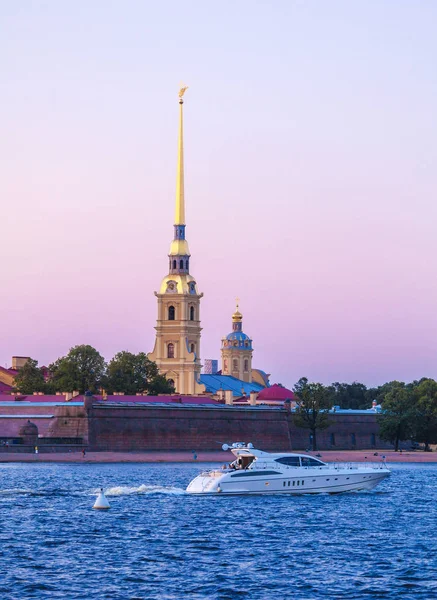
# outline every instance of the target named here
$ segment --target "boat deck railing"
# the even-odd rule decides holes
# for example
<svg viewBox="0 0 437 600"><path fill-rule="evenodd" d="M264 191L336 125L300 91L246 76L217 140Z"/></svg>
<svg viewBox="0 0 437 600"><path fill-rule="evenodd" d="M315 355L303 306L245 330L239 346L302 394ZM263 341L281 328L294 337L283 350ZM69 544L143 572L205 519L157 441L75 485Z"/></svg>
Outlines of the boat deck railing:
<svg viewBox="0 0 437 600"><path fill-rule="evenodd" d="M376 462L367 461L369 462L339 462L327 463L323 465L310 467L306 466L300 467L281 465L281 471L294 471L297 469L311 472L315 472L328 469L337 471L342 470L357 470L361 468L365 468L377 470L387 469L386 461ZM232 468L221 469L217 469L206 470L202 471L200 475L204 477L217 478L221 477L225 473L243 470L247 469L230 469ZM273 463L266 463L261 465L257 463L255 470L259 471L266 470L270 471L274 468L278 468L278 465Z"/></svg>

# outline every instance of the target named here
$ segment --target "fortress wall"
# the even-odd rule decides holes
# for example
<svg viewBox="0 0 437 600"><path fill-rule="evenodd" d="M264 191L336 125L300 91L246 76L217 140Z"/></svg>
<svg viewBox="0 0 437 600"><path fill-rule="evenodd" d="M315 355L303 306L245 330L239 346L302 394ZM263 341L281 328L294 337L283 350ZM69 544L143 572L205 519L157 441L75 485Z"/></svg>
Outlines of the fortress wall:
<svg viewBox="0 0 437 600"><path fill-rule="evenodd" d="M88 439L88 421L85 409L83 406L70 406L67 405L55 407L55 417L53 418L47 431L44 437L53 438L70 438L68 439L81 438L86 443Z"/></svg>
<svg viewBox="0 0 437 600"><path fill-rule="evenodd" d="M286 450L290 448L288 425L283 410L239 408L218 408L156 407L147 406L139 407L117 407L93 405L89 412L89 438L90 450L218 450L221 443L239 441L248 442L252 441L267 450L276 449Z"/></svg>
<svg viewBox="0 0 437 600"><path fill-rule="evenodd" d="M17 437L21 426L30 420L37 425L39 434L49 443L49 439L66 440L81 438L85 444L89 441L90 448L97 450L217 450L221 443L237 441L251 442L262 449L271 450L304 450L310 447L309 430L295 427L292 414L283 409L240 407L198 407L192 408L182 405L156 407L152 405L133 406L92 404L87 413L83 406L66 405L45 407L34 403L31 407L17 403L13 406L0 407L0 438ZM351 414L338 413L330 415L331 426L327 430L317 432L317 445L320 450L367 449L388 449L393 446L379 440L376 414Z"/></svg>
<svg viewBox="0 0 437 600"><path fill-rule="evenodd" d="M371 448L387 449L392 448L392 445L380 439L378 435L379 427L377 421L377 415L373 413L365 414L355 414L333 413L329 418L331 424L326 430L318 430L316 435L318 449L322 450L373 449ZM289 425L291 446L294 450L303 450L310 447L310 430L296 427L293 422L293 415L289 413L287 417Z"/></svg>
<svg viewBox="0 0 437 600"><path fill-rule="evenodd" d="M11 406L2 406L0 403L0 438L13 437L18 437L20 428L29 420L38 427L38 434L44 437L57 438L82 438L85 442L88 437L88 421L86 417L86 412L83 406L43 406L37 403L30 404L25 405L18 402Z"/></svg>
<svg viewBox="0 0 437 600"><path fill-rule="evenodd" d="M44 435L47 432L54 414L54 407L46 407L35 404L30 406L17 402L15 405L5 406L0 405L0 437L14 437L18 436L19 429L29 420L37 425L39 433Z"/></svg>
<svg viewBox="0 0 437 600"><path fill-rule="evenodd" d="M293 415L281 409L224 408L154 407L150 406L124 407L93 405L89 412L89 443L92 450L217 450L221 443L238 441L251 442L262 449L269 450L304 450L310 447L309 430L296 427L293 422ZM378 426L375 414L355 415L334 414L330 416L331 425L327 430L317 432L318 449L325 450L390 448L391 445L381 441L378 436Z"/></svg>

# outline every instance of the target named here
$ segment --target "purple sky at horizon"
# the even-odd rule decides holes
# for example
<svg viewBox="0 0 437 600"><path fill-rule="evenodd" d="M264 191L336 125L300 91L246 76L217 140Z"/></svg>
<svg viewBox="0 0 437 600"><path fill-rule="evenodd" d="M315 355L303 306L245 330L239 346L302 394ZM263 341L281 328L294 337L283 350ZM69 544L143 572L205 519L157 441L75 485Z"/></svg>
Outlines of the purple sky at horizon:
<svg viewBox="0 0 437 600"><path fill-rule="evenodd" d="M152 3L139 1L40 2L4 0L0 5L0 52L3 125L0 139L1 267L0 312L2 327L0 365L10 365L11 355L29 355L47 365L76 344L91 343L109 360L118 350L153 351L156 308L154 292L167 272L167 254L173 233L179 81L189 86L185 99L185 189L188 239L192 256L190 267L202 293L202 358L220 358L220 339L230 331L236 295L244 317L243 328L254 340L254 366L271 373L271 381L291 386L302 376L325 383L357 380L372 386L394 379L409 381L425 376L437 378L437 138L436 3L429 1L250 1L211 3L197 1Z"/></svg>

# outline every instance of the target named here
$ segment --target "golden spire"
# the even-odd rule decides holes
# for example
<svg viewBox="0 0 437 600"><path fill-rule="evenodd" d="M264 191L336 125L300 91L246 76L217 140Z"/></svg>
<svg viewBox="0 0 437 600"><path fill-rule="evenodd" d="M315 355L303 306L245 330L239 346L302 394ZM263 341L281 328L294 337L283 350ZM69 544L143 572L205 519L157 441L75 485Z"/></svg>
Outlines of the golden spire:
<svg viewBox="0 0 437 600"><path fill-rule="evenodd" d="M183 96L188 87L183 85L182 85L179 91L179 104L180 108L179 115L179 127L178 150L177 171L176 194L175 219L174 225L185 225L185 213L184 190L184 168L183 145Z"/></svg>

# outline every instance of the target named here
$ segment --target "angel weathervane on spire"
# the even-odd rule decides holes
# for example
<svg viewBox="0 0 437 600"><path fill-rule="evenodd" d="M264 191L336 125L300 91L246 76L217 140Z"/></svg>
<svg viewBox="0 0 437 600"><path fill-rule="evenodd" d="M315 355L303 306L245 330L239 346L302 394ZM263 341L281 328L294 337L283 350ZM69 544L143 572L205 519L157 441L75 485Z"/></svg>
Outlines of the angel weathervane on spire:
<svg viewBox="0 0 437 600"><path fill-rule="evenodd" d="M182 83L179 92L179 98L182 98L185 92L188 88L188 86L186 86L183 84Z"/></svg>

